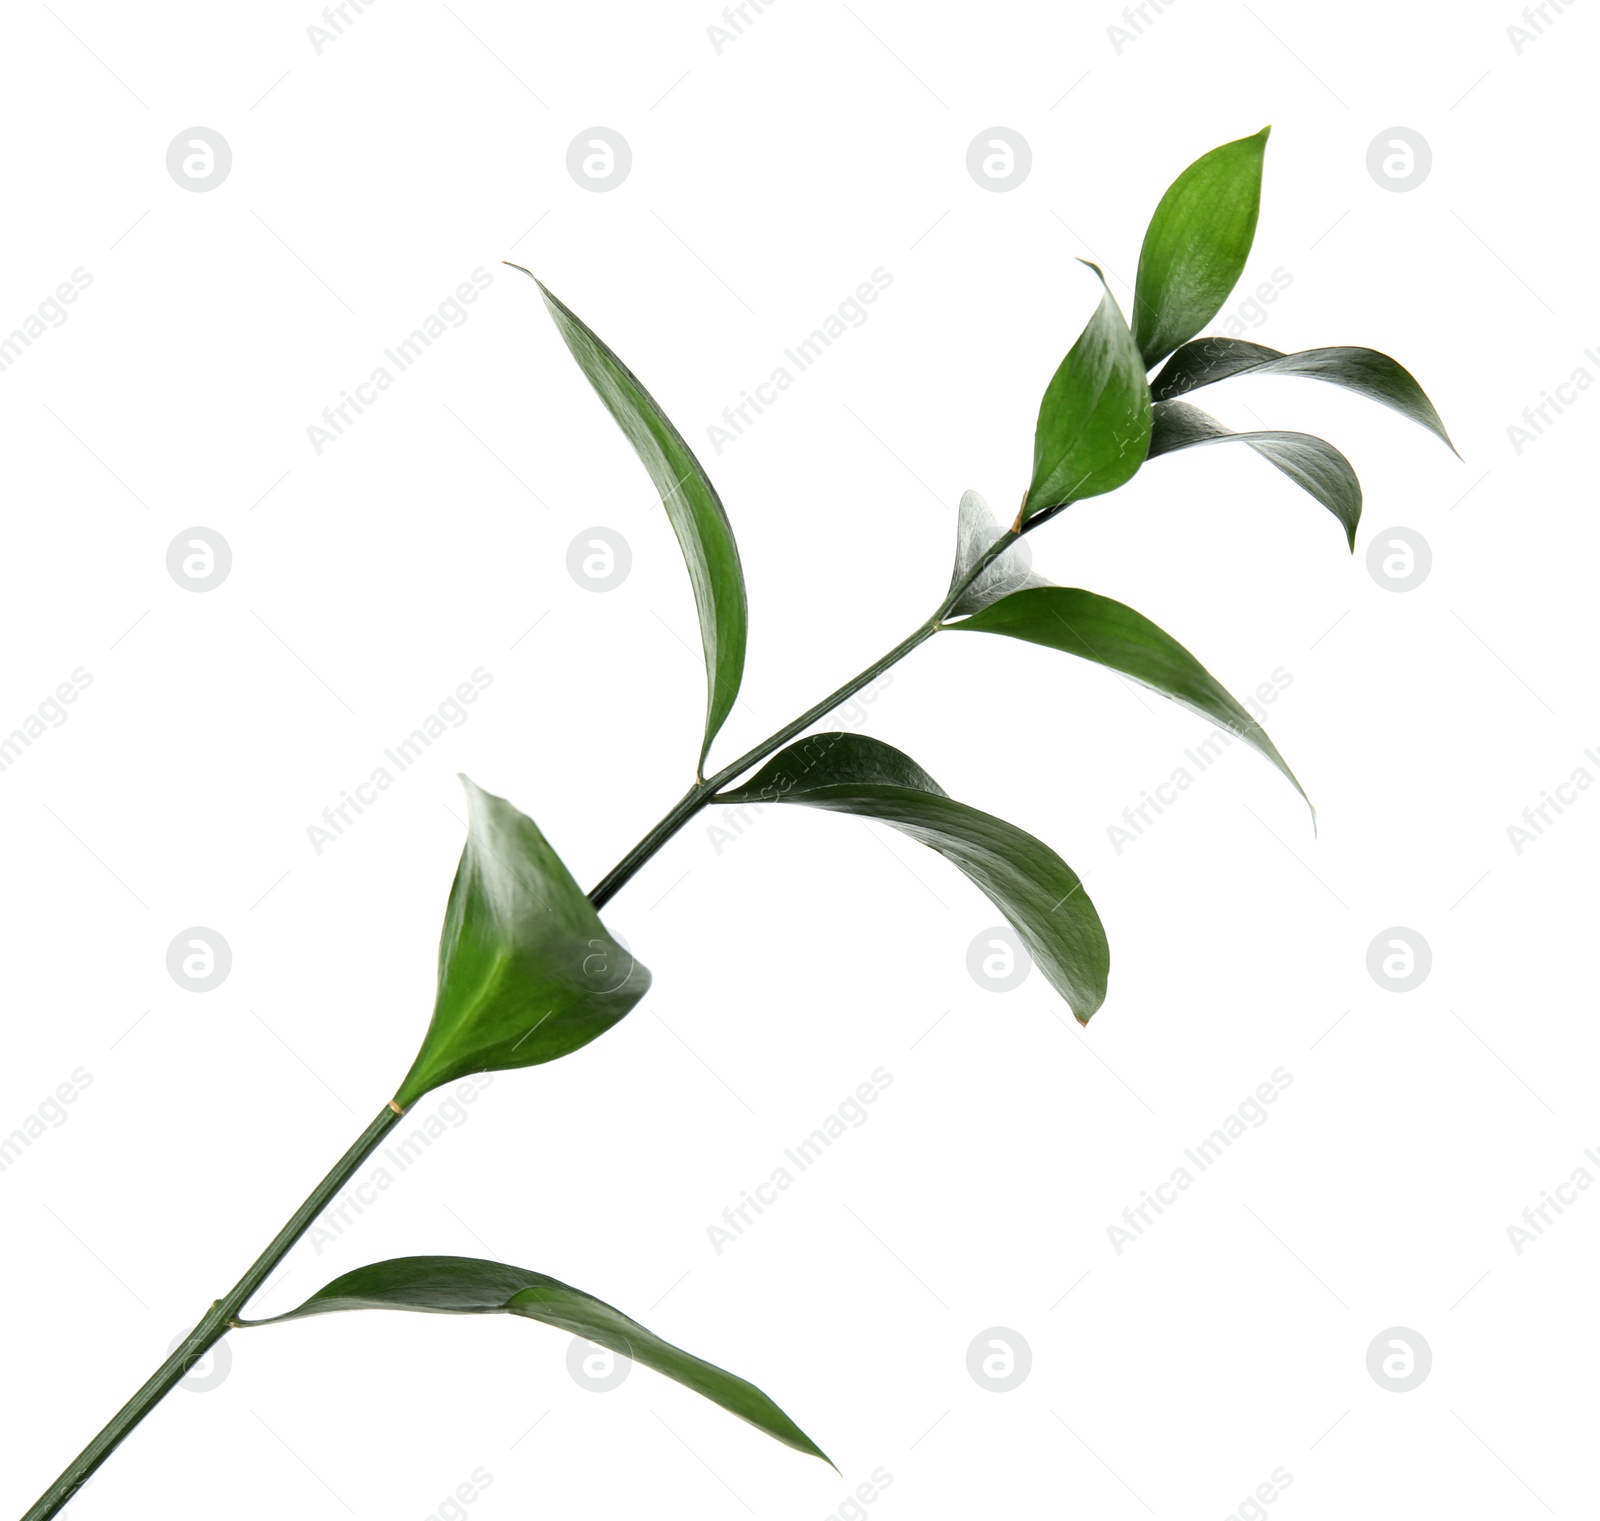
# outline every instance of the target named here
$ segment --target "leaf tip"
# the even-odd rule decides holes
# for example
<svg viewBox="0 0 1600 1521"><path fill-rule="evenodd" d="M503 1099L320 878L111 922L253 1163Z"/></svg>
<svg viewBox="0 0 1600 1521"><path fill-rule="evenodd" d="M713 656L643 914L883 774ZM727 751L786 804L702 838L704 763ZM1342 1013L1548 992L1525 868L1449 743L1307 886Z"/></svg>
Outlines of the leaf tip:
<svg viewBox="0 0 1600 1521"><path fill-rule="evenodd" d="M502 264L519 271L528 276L537 287L547 305L565 311L565 307L547 286L528 268L509 260L501 260Z"/></svg>
<svg viewBox="0 0 1600 1521"><path fill-rule="evenodd" d="M464 773L458 772L457 776L463 788L467 805L469 838L475 838L489 830L493 817L493 806L497 803L504 807L504 802L479 786Z"/></svg>
<svg viewBox="0 0 1600 1521"><path fill-rule="evenodd" d="M835 1471L842 1478L842 1469L812 1440L808 1434L783 1413L778 1411L792 1432L793 1436L782 1436L778 1438L793 1450L818 1458Z"/></svg>

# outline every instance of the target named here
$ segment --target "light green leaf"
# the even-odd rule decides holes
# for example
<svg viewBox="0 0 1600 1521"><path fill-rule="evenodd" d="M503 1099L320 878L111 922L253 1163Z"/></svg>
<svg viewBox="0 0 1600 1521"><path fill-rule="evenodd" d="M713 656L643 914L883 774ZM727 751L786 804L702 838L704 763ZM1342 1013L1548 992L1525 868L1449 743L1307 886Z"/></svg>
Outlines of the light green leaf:
<svg viewBox="0 0 1600 1521"><path fill-rule="evenodd" d="M1264 730L1191 654L1155 624L1125 604L1083 590L1051 587L1018 591L968 619L947 626L954 630L1002 634L1062 651L1116 670L1212 721L1259 751L1282 772L1304 799L1304 791Z"/></svg>
<svg viewBox="0 0 1600 1521"><path fill-rule="evenodd" d="M723 803L793 803L881 820L943 855L988 895L1024 941L1035 963L1084 1025L1105 1000L1110 954L1101 922L1078 877L1052 849L1012 824L955 801L907 754L862 735L823 732L799 741L777 754L745 784L713 799Z"/></svg>
<svg viewBox="0 0 1600 1521"><path fill-rule="evenodd" d="M605 1033L637 1004L650 985L650 973L606 931L589 901L531 819L462 777L470 805L468 838L451 891L441 936L436 1004L423 1044L395 1099L405 1109L433 1088L468 1074L536 1065L565 1056Z"/></svg>
<svg viewBox="0 0 1600 1521"><path fill-rule="evenodd" d="M241 1322L246 1326L258 1326L331 1312L362 1309L388 1309L447 1314L508 1314L540 1322L585 1339L674 1379L799 1452L829 1459L770 1398L748 1382L666 1342L607 1303L546 1275L496 1262L449 1256L415 1256L372 1263L335 1279L294 1310L267 1320Z"/></svg>
<svg viewBox="0 0 1600 1521"><path fill-rule="evenodd" d="M1328 442L1309 434L1274 430L1235 432L1188 403L1169 401L1155 404L1149 458L1186 448L1225 441L1244 442L1329 509L1343 527L1353 552L1362 505L1361 487L1349 460Z"/></svg>
<svg viewBox="0 0 1600 1521"><path fill-rule="evenodd" d="M737 699L746 651L748 612L742 568L731 525L715 489L687 443L637 377L599 337L527 270L513 264L536 281L557 327L578 364L640 458L659 493L687 564L698 613L708 684L707 710L697 773L703 772L706 753Z"/></svg>
<svg viewBox="0 0 1600 1521"><path fill-rule="evenodd" d="M1134 330L1145 367L1150 368L1197 333L1217 313L1242 274L1256 231L1264 154L1270 126L1255 135L1219 146L1190 165L1170 186L1156 208L1142 246L1136 280Z"/></svg>
<svg viewBox="0 0 1600 1521"><path fill-rule="evenodd" d="M1107 288L1095 313L1052 378L1042 399L1036 427L1033 476L1019 516L1021 523L1042 521L1075 501L1111 491L1131 478L1143 463L1149 442L1151 398L1138 348L1114 299ZM1099 268L1089 266L1105 286Z"/></svg>
<svg viewBox="0 0 1600 1521"><path fill-rule="evenodd" d="M1151 385L1156 401L1182 398L1192 390L1237 375L1291 375L1317 379L1343 387L1389 407L1428 429L1456 453L1437 411L1413 376L1392 358L1369 348L1334 346L1287 353L1241 340L1210 336L1184 346L1174 354Z"/></svg>

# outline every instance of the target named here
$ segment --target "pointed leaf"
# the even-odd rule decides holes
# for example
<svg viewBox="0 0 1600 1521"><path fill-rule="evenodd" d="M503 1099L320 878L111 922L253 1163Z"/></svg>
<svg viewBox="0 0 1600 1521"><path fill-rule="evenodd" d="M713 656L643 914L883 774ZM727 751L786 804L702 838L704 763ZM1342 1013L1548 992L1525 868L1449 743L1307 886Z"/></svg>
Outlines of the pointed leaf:
<svg viewBox="0 0 1600 1521"><path fill-rule="evenodd" d="M546 1275L496 1262L450 1256L416 1256L389 1260L361 1267L331 1282L294 1310L267 1320L241 1322L246 1326L258 1326L330 1312L360 1309L389 1309L448 1314L509 1314L544 1323L590 1341L674 1379L794 1449L827 1460L826 1456L767 1395L750 1383L668 1343L605 1302Z"/></svg>
<svg viewBox="0 0 1600 1521"><path fill-rule="evenodd" d="M1242 274L1256 231L1264 154L1270 126L1255 135L1222 145L1191 164L1168 188L1153 215L1142 246L1136 279L1134 330L1146 369L1152 367L1196 334L1217 313Z"/></svg>
<svg viewBox="0 0 1600 1521"><path fill-rule="evenodd" d="M395 1099L405 1109L434 1087L472 1073L524 1067L560 1058L596 1039L629 1012L649 988L650 973L606 931L589 901L531 819L462 777L469 803L469 834L449 898L441 939L436 1005L421 1048Z"/></svg>
<svg viewBox="0 0 1600 1521"><path fill-rule="evenodd" d="M1033 476L1019 516L1022 522L1041 520L1073 502L1113 490L1135 475L1145 457L1150 431L1150 394L1138 348L1116 303L1107 288L1096 311L1051 380L1042 399L1036 427ZM1090 265L1098 278L1105 282L1098 267Z"/></svg>
<svg viewBox="0 0 1600 1521"><path fill-rule="evenodd" d="M748 616L742 567L730 522L716 491L689 446L640 381L582 321L524 268L537 285L564 341L599 396L639 456L658 491L687 563L699 618L708 684L706 719L698 765L702 770L710 744L731 710L741 684L746 645Z"/></svg>
<svg viewBox="0 0 1600 1521"><path fill-rule="evenodd" d="M1454 447L1436 410L1414 377L1392 358L1368 348L1337 346L1287 353L1242 340L1210 336L1180 348L1150 385L1157 402L1182 397L1197 388L1237 375L1292 375L1318 379L1346 388L1389 407L1434 432L1454 453Z"/></svg>
<svg viewBox="0 0 1600 1521"><path fill-rule="evenodd" d="M1330 510L1343 527L1353 553L1362 504L1361 486L1348 459L1332 445L1311 434L1274 430L1235 432L1188 403L1171 401L1155 404L1149 458L1189 447L1225 441L1245 442Z"/></svg>
<svg viewBox="0 0 1600 1521"><path fill-rule="evenodd" d="M1078 877L1052 849L1012 824L955 801L909 756L876 740L856 734L821 733L799 741L774 756L748 782L714 799L726 803L794 803L882 820L946 857L990 897L1019 935L1042 972L1084 1024L1105 1000L1110 955L1101 922Z"/></svg>
<svg viewBox="0 0 1600 1521"><path fill-rule="evenodd" d="M970 618L947 626L953 629L1001 634L1060 650L1118 671L1203 716L1248 743L1272 762L1302 795L1306 794L1263 729L1190 653L1150 620L1124 604L1083 590L1049 587L1017 592Z"/></svg>
<svg viewBox="0 0 1600 1521"><path fill-rule="evenodd" d="M1031 545L1020 537L983 571L951 608L952 615L974 612L1014 590L1027 586L1048 584L1031 569ZM966 579L985 553L1004 532L981 495L969 490L962 495L959 510L957 548L950 586L951 592Z"/></svg>

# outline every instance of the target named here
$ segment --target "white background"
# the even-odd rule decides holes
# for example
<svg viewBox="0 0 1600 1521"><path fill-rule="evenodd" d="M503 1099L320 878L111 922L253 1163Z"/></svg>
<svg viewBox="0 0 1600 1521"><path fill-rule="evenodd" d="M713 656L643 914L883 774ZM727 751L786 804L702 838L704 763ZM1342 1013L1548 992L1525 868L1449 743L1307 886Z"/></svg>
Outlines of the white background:
<svg viewBox="0 0 1600 1521"><path fill-rule="evenodd" d="M356 1314L232 1336L230 1373L209 1393L175 1392L72 1506L83 1517L427 1517L479 1468L493 1477L460 1514L728 1517L1223 1516L1578 1515L1592 1506L1595 1193L1517 1254L1506 1229L1600 1147L1592 983L1594 791L1517 854L1506 829L1600 745L1591 676L1594 391L1518 454L1506 428L1581 365L1593 374L1591 10L1571 7L1517 51L1514 7L1177 3L1117 49L1113 6L774 3L717 52L710 2L535 8L473 0L381 0L316 51L312 5L9 6L0 331L19 325L77 268L93 283L0 377L5 482L0 729L9 733L79 666L93 684L0 778L7 1012L0 1133L21 1125L79 1067L93 1082L0 1179L0 1513L19 1513L228 1285L396 1086L427 1021L438 921L461 840L459 770L536 816L582 884L593 884L690 781L704 698L689 584L649 484L507 256L529 264L637 370L706 461L737 528L753 610L745 692L714 755L737 755L911 630L941 597L963 488L1009 512L1027 478L1037 397L1098 295L1075 256L1099 258L1125 308L1144 223L1166 183L1203 150L1274 123L1255 255L1225 318L1279 268L1292 283L1245 335L1280 348L1369 343L1413 368L1464 456L1392 413L1309 381L1234 382L1202 398L1223 419L1323 431L1351 455L1368 492L1358 555L1320 507L1242 447L1159 459L1123 491L1072 508L1033 541L1042 570L1138 606L1241 694L1287 671L1267 726L1319 808L1320 836L1281 777L1237 746L1120 855L1107 828L1207 735L1203 722L1088 665L1010 641L939 637L855 716L965 799L1036 831L1083 872L1114 946L1110 1000L1083 1033L1036 974L1003 996L973 983L966 948L999 916L955 871L903 838L833 815L769 812L719 853L699 819L638 876L606 915L656 974L650 998L610 1035L562 1064L498 1077L419 1163L335 1239L299 1247L256 1308L279 1311L360 1262L416 1251L488 1255L573 1281L764 1386L837 1461L841 1477L643 1369L603 1396L568 1377L564 1335L520 1322ZM880 1065L894 1076L867 1119L720 1255L706 1229ZM705 428L881 266L894 280L868 317L720 454ZM319 855L306 829L480 666L493 683L416 767ZM306 429L478 268L493 283L414 368L320 455ZM1212 1170L1120 1255L1106 1231L1279 1066L1294 1082ZM596 525L630 541L632 574L604 596L568 576L567 545ZM204 995L174 985L166 947L190 925L226 937L232 974ZM1032 145L1027 181L994 194L968 176L967 144L998 124ZM630 142L632 173L606 194L568 176L567 144L598 124ZM167 144L199 124L232 146L227 180L191 194L167 174ZM1432 974L1405 995L1374 983L1366 948L1391 925L1427 939ZM1395 524L1428 540L1431 576L1398 595L1368 573L1366 546ZM196 525L228 540L232 574L200 595L167 574L168 543ZM1368 1343L1398 1325L1432 1346L1428 1380L1399 1394L1368 1376ZM1001 1395L968 1376L967 1346L991 1326L1026 1339L1032 1374ZM1431 144L1432 173L1402 194L1368 175L1368 144L1397 125ZM1268 1507L1239 1508L1277 1468L1293 1476ZM876 1468L893 1476L868 1507L840 1508Z"/></svg>

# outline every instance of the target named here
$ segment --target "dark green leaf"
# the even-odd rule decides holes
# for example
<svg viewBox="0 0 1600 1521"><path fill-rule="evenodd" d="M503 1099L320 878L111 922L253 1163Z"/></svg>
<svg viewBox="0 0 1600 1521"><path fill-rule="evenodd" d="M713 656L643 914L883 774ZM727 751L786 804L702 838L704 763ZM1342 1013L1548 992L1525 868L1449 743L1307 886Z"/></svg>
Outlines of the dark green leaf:
<svg viewBox="0 0 1600 1521"><path fill-rule="evenodd" d="M1196 334L1217 313L1242 274L1256 231L1264 154L1270 126L1255 135L1219 146L1190 165L1170 186L1159 203L1144 237L1136 280L1134 330L1146 369L1152 367Z"/></svg>
<svg viewBox="0 0 1600 1521"><path fill-rule="evenodd" d="M639 456L660 495L687 564L699 618L708 682L707 710L699 766L703 769L707 751L735 702L741 682L746 646L748 615L742 567L730 522L716 491L689 446L640 381L584 323L524 268L538 286L564 341L595 390Z"/></svg>
<svg viewBox="0 0 1600 1521"><path fill-rule="evenodd" d="M1025 943L1033 959L1083 1024L1104 1002L1110 956L1102 924L1077 875L1045 844L1009 823L952 800L909 755L862 735L823 732L799 741L777 754L747 783L715 799L725 803L794 803L882 820L945 856L991 898Z"/></svg>
<svg viewBox="0 0 1600 1521"><path fill-rule="evenodd" d="M1083 590L1048 587L1018 591L967 620L949 625L951 629L1001 634L1053 648L1114 669L1205 717L1255 748L1275 765L1304 798L1305 793L1264 730L1185 648L1140 613L1119 602Z"/></svg>
<svg viewBox="0 0 1600 1521"><path fill-rule="evenodd" d="M1144 461L1150 433L1150 394L1138 348L1114 299L1106 289L1098 308L1046 388L1037 419L1033 475L1020 515L1022 523L1043 518L1076 501L1114 490L1133 476ZM1104 286L1099 268L1090 265Z"/></svg>
<svg viewBox="0 0 1600 1521"><path fill-rule="evenodd" d="M1303 376L1339 385L1391 408L1430 430L1454 451L1454 446L1433 406L1413 376L1393 359L1368 348L1337 346L1287 353L1242 340L1209 336L1178 349L1151 385L1157 402L1182 397L1193 389L1241 374Z"/></svg>
<svg viewBox="0 0 1600 1521"><path fill-rule="evenodd" d="M1154 406L1150 458L1185 448L1225 441L1245 442L1330 510L1342 525L1353 552L1362 504L1361 486L1348 459L1328 442L1309 434L1272 430L1236 432L1188 403L1169 401Z"/></svg>
<svg viewBox="0 0 1600 1521"><path fill-rule="evenodd" d="M794 1449L829 1460L769 1397L750 1383L668 1343L605 1302L546 1275L491 1261L447 1256L416 1256L389 1260L361 1267L331 1282L296 1309L268 1320L242 1322L249 1327L331 1312L360 1309L390 1309L449 1314L510 1314L537 1321L590 1341L674 1379Z"/></svg>
<svg viewBox="0 0 1600 1521"><path fill-rule="evenodd" d="M450 894L440 945L437 1001L423 1044L395 1099L405 1109L436 1086L472 1073L531 1066L564 1056L597 1038L630 1011L648 989L651 974L608 934L591 904L532 820L462 777L469 803L469 835Z"/></svg>
<svg viewBox="0 0 1600 1521"><path fill-rule="evenodd" d="M953 614L964 614L976 611L1014 590L1027 586L1048 584L1031 570L1031 548L1025 538L1018 538L990 564L962 594L949 611ZM1004 531L994 518L984 498L970 490L963 494L959 507L957 548L950 586L952 592L961 584Z"/></svg>

